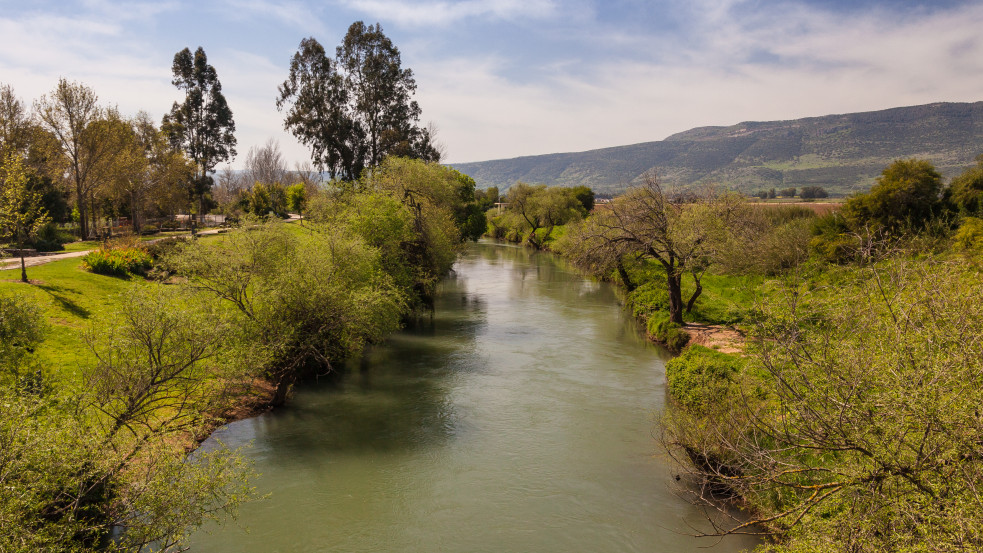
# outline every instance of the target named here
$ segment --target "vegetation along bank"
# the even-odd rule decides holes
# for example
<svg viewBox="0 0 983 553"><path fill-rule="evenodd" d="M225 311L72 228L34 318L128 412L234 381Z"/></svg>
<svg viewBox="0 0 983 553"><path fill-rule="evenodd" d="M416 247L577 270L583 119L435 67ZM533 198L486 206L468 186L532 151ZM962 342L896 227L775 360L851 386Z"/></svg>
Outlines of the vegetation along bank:
<svg viewBox="0 0 983 553"><path fill-rule="evenodd" d="M652 178L586 215L572 212L551 232L540 235L542 224L521 214L531 203L505 199L504 213L489 217L489 234L556 250L591 275L621 283L628 308L645 320L650 335L682 354L667 363L667 379L673 404L662 419L662 437L686 474L679 489L699 503L721 510L713 534L758 533L771 538L762 549L776 551L889 551L980 550L983 503L976 492L983 481L983 425L980 418L983 329L983 157L978 164L946 183L930 163L916 159L897 160L884 169L871 191L852 196L833 211L751 203L736 194L719 191L674 193ZM741 348L706 347L690 342L708 326L726 326L743 336Z"/></svg>

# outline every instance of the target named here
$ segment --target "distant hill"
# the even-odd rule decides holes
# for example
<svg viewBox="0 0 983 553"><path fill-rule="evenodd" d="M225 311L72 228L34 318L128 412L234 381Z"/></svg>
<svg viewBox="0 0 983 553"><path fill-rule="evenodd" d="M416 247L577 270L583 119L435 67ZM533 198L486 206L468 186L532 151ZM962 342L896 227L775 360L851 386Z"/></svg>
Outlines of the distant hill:
<svg viewBox="0 0 983 553"><path fill-rule="evenodd" d="M930 160L948 178L974 163L975 157L983 152L983 102L969 103L939 103L869 112L769 122L747 122L727 127L702 127L679 133L659 141L580 152L542 155L451 165L474 178L481 189L496 185L502 190L518 181L568 186L587 185L602 193L616 193L637 182L643 173L654 169L664 184L684 186L713 182L748 193L763 189L819 185L838 195L868 189L885 166L896 158L916 157Z"/></svg>

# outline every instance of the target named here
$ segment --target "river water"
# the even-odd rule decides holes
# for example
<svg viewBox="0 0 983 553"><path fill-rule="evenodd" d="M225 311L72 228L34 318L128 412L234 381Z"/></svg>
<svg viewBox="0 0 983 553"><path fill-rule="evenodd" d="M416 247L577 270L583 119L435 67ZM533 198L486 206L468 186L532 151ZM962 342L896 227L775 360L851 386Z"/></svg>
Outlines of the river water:
<svg viewBox="0 0 983 553"><path fill-rule="evenodd" d="M424 320L373 349L341 381L303 386L283 410L227 425L209 439L245 449L261 476L254 483L266 499L244 505L238 523L208 528L192 536L192 552L282 552L495 552L687 552L709 547L709 552L734 552L755 543L732 537L721 541L693 538L693 527L706 528L704 514L674 493L673 468L658 442L657 417L665 403L664 351L645 342L609 286L584 280L553 256L493 243L480 243L469 250L440 289L434 320Z"/></svg>

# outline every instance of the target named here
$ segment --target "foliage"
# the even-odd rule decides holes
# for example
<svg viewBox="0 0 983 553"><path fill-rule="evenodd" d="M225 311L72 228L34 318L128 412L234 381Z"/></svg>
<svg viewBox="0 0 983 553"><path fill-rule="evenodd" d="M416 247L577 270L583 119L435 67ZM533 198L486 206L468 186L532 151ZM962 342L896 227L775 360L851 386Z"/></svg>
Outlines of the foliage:
<svg viewBox="0 0 983 553"><path fill-rule="evenodd" d="M710 480L725 485L758 510L759 516L719 528L720 533L749 531L753 523L783 534L788 540L778 551L909 551L977 549L983 541L978 522L983 515L983 506L975 492L983 478L978 404L983 400L978 382L983 356L983 300L978 269L963 261L893 259L844 273L834 290L810 289L793 280L766 308L757 331L759 353L749 361L772 380L766 396L755 396L746 382L726 399L707 425L689 424L692 433L676 443L689 443L687 457L700 450ZM677 424L668 429L678 439L688 428Z"/></svg>
<svg viewBox="0 0 983 553"><path fill-rule="evenodd" d="M543 185L529 185L520 181L509 188L505 199L509 211L519 216L525 223L525 228L515 229L521 233L526 233L526 242L538 249L542 249L550 238L555 227L580 218L587 213L574 190L562 187L547 187Z"/></svg>
<svg viewBox="0 0 983 553"><path fill-rule="evenodd" d="M728 226L738 219L744 205L739 197L730 194L674 197L666 194L652 174L644 184L619 197L567 234L562 249L576 264L591 273L603 275L616 270L630 292L636 287L625 267L629 260L652 259L660 263L665 271L669 302L669 320L676 324L683 325L683 311L692 309L702 290L700 280L714 259L715 247L726 240ZM682 276L688 273L693 279L696 288L684 306L682 298Z"/></svg>
<svg viewBox="0 0 983 553"><path fill-rule="evenodd" d="M800 190L800 198L805 199L812 199L827 198L828 194L824 187L812 185L810 186L803 186Z"/></svg>
<svg viewBox="0 0 983 553"><path fill-rule="evenodd" d="M21 281L28 282L24 261L24 248L28 242L36 238L39 232L50 220L41 203L41 195L27 188L27 177L20 159L14 155L0 161L0 222L0 238L15 243L20 251L22 270Z"/></svg>
<svg viewBox="0 0 983 553"><path fill-rule="evenodd" d="M595 203L595 192L588 186L581 185L572 188L573 194L582 205L585 214L589 213L593 210Z"/></svg>
<svg viewBox="0 0 983 553"><path fill-rule="evenodd" d="M394 155L436 161L440 158L429 131L418 126L420 107L412 98L417 86L411 70L402 68L399 51L385 35L379 25L367 25L360 21L352 24L332 60L315 38L304 38L292 59L288 79L278 88L277 109L286 111L284 126L300 141L311 149L314 164L334 177L350 181L359 178L365 169L378 165L387 156Z"/></svg>
<svg viewBox="0 0 983 553"><path fill-rule="evenodd" d="M205 291L236 309L242 319L239 323L245 343L255 344L265 361L267 375L277 387L274 404L283 404L296 379L331 370L333 365L397 329L406 299L382 270L378 251L357 237L344 234L341 229L319 228L308 234L300 235L286 232L279 224L253 225L226 236L220 247L211 247L195 242L168 258L170 267L188 278L195 288Z"/></svg>
<svg viewBox="0 0 983 553"><path fill-rule="evenodd" d="M142 248L131 246L105 246L87 254L82 258L83 266L94 273L124 277L130 274L141 274L152 267L153 260L149 253Z"/></svg>
<svg viewBox="0 0 983 553"><path fill-rule="evenodd" d="M123 300L120 313L90 334L89 344L99 361L86 370L86 386L78 394L64 387L59 394L24 394L0 385L0 488L0 551L141 551L153 542L155 551L178 551L189 532L221 513L234 513L238 504L251 495L248 485L249 470L235 453L220 448L186 461L173 444L177 433L199 427L203 397L211 397L216 389L200 377L216 365L202 365L223 341L215 339L222 325L206 324L179 299L180 291L161 287L149 290L136 289Z"/></svg>
<svg viewBox="0 0 983 553"><path fill-rule="evenodd" d="M222 87L214 67L208 64L207 57L201 46L193 54L188 47L175 54L172 67L173 77L172 84L184 93L184 102L173 104L170 113L164 116L162 127L174 147L183 150L195 168L194 178L188 181L188 200L201 199L211 186L209 174L217 164L235 157L236 153L235 125L232 112L222 92Z"/></svg>
<svg viewBox="0 0 983 553"><path fill-rule="evenodd" d="M44 339L49 328L41 308L35 300L5 292L0 292L0 388L7 386L24 389L42 384L36 380L41 370L28 359Z"/></svg>
<svg viewBox="0 0 983 553"><path fill-rule="evenodd" d="M977 163L952 180L949 189L951 200L959 210L965 214L974 215L983 214L983 154L976 158Z"/></svg>
<svg viewBox="0 0 983 553"><path fill-rule="evenodd" d="M929 161L914 159L898 160L886 167L870 192L850 198L843 206L843 214L849 226L855 230L870 226L893 231L908 229L916 230L921 229L932 219L940 215L947 209L942 197L942 181L941 176Z"/></svg>
<svg viewBox="0 0 983 553"><path fill-rule="evenodd" d="M286 188L286 193L287 207L291 210L299 214L303 213L306 207L307 197L306 189L304 183L296 183Z"/></svg>
<svg viewBox="0 0 983 553"><path fill-rule="evenodd" d="M692 345L683 350L682 354L670 360L666 365L666 376L670 394L681 406L696 416L705 416L713 405L720 403L726 395L733 393L732 385L744 362L740 357L724 354L699 345Z"/></svg>
<svg viewBox="0 0 983 553"><path fill-rule="evenodd" d="M680 352L689 342L691 337L687 331L683 330L681 324L673 322L668 318L663 315L653 315L648 319L647 324L648 334L661 343L665 345L668 350L674 352Z"/></svg>
<svg viewBox="0 0 983 553"><path fill-rule="evenodd" d="M975 217L964 217L961 224L954 237L954 246L960 250L979 250L983 249L983 220Z"/></svg>

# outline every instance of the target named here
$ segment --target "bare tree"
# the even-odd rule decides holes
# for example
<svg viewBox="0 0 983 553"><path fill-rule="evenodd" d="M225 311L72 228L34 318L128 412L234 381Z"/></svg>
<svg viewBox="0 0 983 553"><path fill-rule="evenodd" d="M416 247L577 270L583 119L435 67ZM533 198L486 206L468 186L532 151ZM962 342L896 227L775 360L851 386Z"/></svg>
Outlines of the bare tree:
<svg viewBox="0 0 983 553"><path fill-rule="evenodd" d="M280 184L285 184L288 173L287 166L283 158L278 142L271 137L262 147L251 147L246 157L245 167L249 186L257 182L267 185Z"/></svg>

